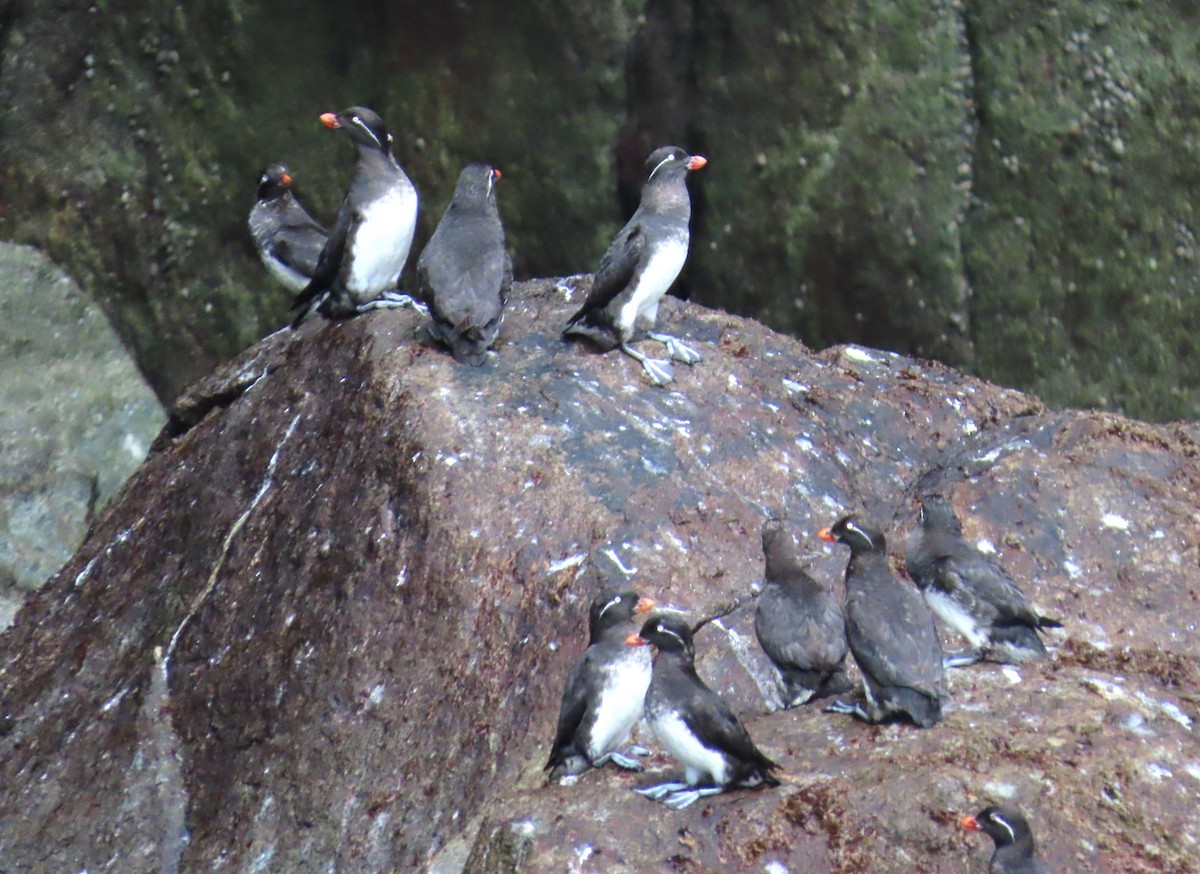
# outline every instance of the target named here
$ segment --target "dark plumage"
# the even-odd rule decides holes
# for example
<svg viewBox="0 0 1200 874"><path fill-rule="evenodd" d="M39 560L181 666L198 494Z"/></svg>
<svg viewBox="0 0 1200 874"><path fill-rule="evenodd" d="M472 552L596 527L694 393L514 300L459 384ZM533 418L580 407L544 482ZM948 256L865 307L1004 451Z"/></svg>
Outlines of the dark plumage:
<svg viewBox="0 0 1200 874"><path fill-rule="evenodd" d="M263 264L275 279L292 291L300 291L309 283L327 239L327 230L316 221L298 201L291 190L293 179L287 168L279 164L272 164L263 169L257 193L257 199L249 213L248 226L257 251Z"/></svg>
<svg viewBox="0 0 1200 874"><path fill-rule="evenodd" d="M654 326L659 302L677 277L686 259L689 241L690 200L686 184L687 171L701 169L707 162L702 156L691 156L678 147L666 146L652 153L646 163L648 176L639 207L608 248L596 272L591 292L582 307L571 317L563 331L564 336L582 336L597 344L604 352L618 347L639 362L655 384L665 384L674 378L668 360L651 359L629 345L639 321ZM669 357L691 365L701 360L698 353L667 334L650 335L666 345Z"/></svg>
<svg viewBox="0 0 1200 874"><path fill-rule="evenodd" d="M501 172L479 162L466 167L461 173L451 202L417 263L417 294L428 307L431 319L430 333L449 348L458 362L479 366L486 360L486 352L497 336L512 279L512 264L505 248L505 238L495 198L494 185Z"/></svg>
<svg viewBox="0 0 1200 874"><path fill-rule="evenodd" d="M700 679L695 670L692 632L686 622L674 615L650 618L638 634L630 635L626 642L631 646L654 645L659 651L645 703L646 717L656 737L665 749L685 766L685 783L671 782L637 789L641 794L660 800L676 810L688 806L700 797L719 793L728 787L750 788L779 785L770 772L779 767L757 749L743 725L727 704Z"/></svg>
<svg viewBox="0 0 1200 874"><path fill-rule="evenodd" d="M762 544L765 560L765 586L758 600L755 619L756 635L763 649L779 671L785 687L785 707L792 707L816 698L848 692L853 688L843 669L848 650L845 633L845 622L840 599L806 573L799 561L793 536L780 521L770 520L762 528Z"/></svg>
<svg viewBox="0 0 1200 874"><path fill-rule="evenodd" d="M297 312L293 327L314 310L332 319L380 307L411 305L411 299L395 291L409 251L417 217L418 197L415 188L392 154L392 137L377 114L364 107L352 107L341 112L321 114L321 120L328 128L347 131L358 152L355 176L339 210L311 281L296 297L291 308Z"/></svg>
<svg viewBox="0 0 1200 874"><path fill-rule="evenodd" d="M993 840L996 846L988 867L989 874L1050 874L1050 868L1037 858L1033 836L1027 820L1020 812L1013 808L989 806L974 816L965 816L960 823L966 829L986 832Z"/></svg>
<svg viewBox="0 0 1200 874"><path fill-rule="evenodd" d="M589 645L569 673L561 704L556 734L545 770L551 771L551 779L582 772L610 761L629 770L643 770L640 763L617 752L642 714L645 696L651 677L651 660L647 652L632 650L625 645L629 622L636 613L647 612L655 603L631 591L618 593L602 593L593 600L589 614Z"/></svg>
<svg viewBox="0 0 1200 874"><path fill-rule="evenodd" d="M928 495L922 498L921 528L907 552L907 568L931 608L940 618L966 638L972 649L947 656L947 665L969 664L982 658L1002 662L1022 662L1046 657L1047 653L1039 635L1041 628L1061 627L1059 622L1037 615L1022 591L1001 566L964 541L961 524L950 501L941 495Z"/></svg>
<svg viewBox="0 0 1200 874"><path fill-rule="evenodd" d="M939 723L944 698L942 653L931 614L916 590L895 578L889 566L884 533L848 515L818 534L825 542L841 542L852 549L845 577L845 607L847 642L864 676L865 707L838 701L826 710L851 714L874 724L893 716L906 718L924 729Z"/></svg>

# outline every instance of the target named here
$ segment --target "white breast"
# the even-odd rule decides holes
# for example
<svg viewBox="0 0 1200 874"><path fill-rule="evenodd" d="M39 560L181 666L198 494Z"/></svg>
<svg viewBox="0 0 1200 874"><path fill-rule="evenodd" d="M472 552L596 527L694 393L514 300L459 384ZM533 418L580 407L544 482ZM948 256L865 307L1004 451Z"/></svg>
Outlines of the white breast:
<svg viewBox="0 0 1200 874"><path fill-rule="evenodd" d="M645 698L652 677L652 664L648 648L630 649L629 655L611 667L604 681L598 701L594 704L596 716L589 741L588 754L593 761L607 753L619 749L627 740L633 727L642 716Z"/></svg>
<svg viewBox="0 0 1200 874"><path fill-rule="evenodd" d="M357 302L362 303L375 299L380 292L396 287L407 258L414 233L417 209L417 199L414 189L407 187L390 190L386 195L370 203L365 207L354 238L350 243L353 247L349 275L346 279L346 289Z"/></svg>
<svg viewBox="0 0 1200 874"><path fill-rule="evenodd" d="M639 277L630 299L621 309L616 325L624 336L631 334L638 316L645 316L651 323L655 319L659 300L665 294L677 277L685 263L688 251L688 236L684 234L665 241L659 246Z"/></svg>
<svg viewBox="0 0 1200 874"><path fill-rule="evenodd" d="M986 642L986 632L980 628L976 620L969 614L955 601L942 592L930 587L924 594L929 607L945 622L952 628L966 638L971 646L978 649L984 646Z"/></svg>
<svg viewBox="0 0 1200 874"><path fill-rule="evenodd" d="M651 727L656 737L665 749L685 766L686 779L689 785L696 785L709 776L716 785L726 785L729 779L726 757L720 752L705 746L689 730L681 718L674 713L666 712L651 720Z"/></svg>

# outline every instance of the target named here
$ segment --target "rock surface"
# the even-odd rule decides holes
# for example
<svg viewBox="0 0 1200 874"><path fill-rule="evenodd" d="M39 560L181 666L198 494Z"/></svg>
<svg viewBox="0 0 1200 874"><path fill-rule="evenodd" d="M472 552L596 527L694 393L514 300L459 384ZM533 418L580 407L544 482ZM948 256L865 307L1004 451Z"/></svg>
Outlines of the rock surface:
<svg viewBox="0 0 1200 874"><path fill-rule="evenodd" d="M517 284L497 356L482 368L461 368L424 338L416 313L390 312L273 335L183 396L150 457L73 558L0 640L0 869L163 871L711 871L984 871L990 849L955 823L990 798L1014 801L1029 814L1046 857L1064 871L1194 871L1200 833L1196 615L1200 480L1195 428L1149 426L1110 415L1048 412L1037 400L925 362L851 346L816 353L753 322L668 299L660 319L706 356L668 391L648 386L634 361L559 341L557 331L587 289L585 279ZM970 539L991 544L1042 612L1061 618L1056 661L1013 669L986 665L953 672L945 721L932 730L868 726L811 709L771 713L772 678L752 639L754 583L763 573L758 531L767 513L785 513L802 539L847 509L861 509L889 528L897 555L916 520L916 494L931 486L950 490ZM585 641L585 608L601 581L620 580L707 623L697 633L700 675L729 698L761 748L784 766L778 790L723 795L674 813L629 791L653 776L594 770L569 787L541 783L563 679ZM812 539L813 576L837 586L847 556ZM655 752L649 770L674 770Z"/></svg>
<svg viewBox="0 0 1200 874"><path fill-rule="evenodd" d="M140 464L166 415L100 309L59 269L34 249L0 242L0 440L0 629L6 628L27 594L48 580L79 547L94 511L105 504Z"/></svg>

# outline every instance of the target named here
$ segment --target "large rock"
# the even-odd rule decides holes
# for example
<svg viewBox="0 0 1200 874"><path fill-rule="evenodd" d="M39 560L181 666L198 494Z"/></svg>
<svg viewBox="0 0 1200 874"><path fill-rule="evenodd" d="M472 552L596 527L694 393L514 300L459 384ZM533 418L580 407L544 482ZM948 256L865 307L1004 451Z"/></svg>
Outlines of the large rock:
<svg viewBox="0 0 1200 874"><path fill-rule="evenodd" d="M0 843L8 870L198 871L202 870L509 871L813 870L894 872L983 870L989 849L954 821L990 799L1013 799L1031 814L1046 855L1064 870L1195 871L1197 773L1196 509L1200 479L1194 430L1148 426L1110 415L1047 412L1037 400L921 361L849 346L817 354L755 323L673 300L663 304L663 320L706 356L668 391L648 386L634 361L562 343L556 332L587 287L583 281L518 284L497 357L480 369L464 368L425 341L415 313L391 312L274 335L182 397L150 458L70 562L0 642ZM973 540L990 543L1042 610L1063 620L1056 661L1018 669L980 666L951 673L946 721L931 730L868 726L814 709L771 713L772 678L752 638L753 586L762 571L758 532L767 513L785 513L802 539L847 509L861 509L890 528L896 546L913 526L918 490L949 489ZM624 581L701 621L699 672L732 702L763 749L784 766L781 788L724 795L674 813L629 791L657 775L591 771L569 787L541 783L563 679L583 644L585 607L602 582ZM847 556L813 541L813 574L837 586ZM655 753L651 771L673 769Z"/></svg>
<svg viewBox="0 0 1200 874"><path fill-rule="evenodd" d="M165 420L164 412L102 313L61 270L32 248L0 243L0 410L0 584L0 631L7 626L26 595L51 577L80 545L94 511L105 504L141 463L154 436Z"/></svg>

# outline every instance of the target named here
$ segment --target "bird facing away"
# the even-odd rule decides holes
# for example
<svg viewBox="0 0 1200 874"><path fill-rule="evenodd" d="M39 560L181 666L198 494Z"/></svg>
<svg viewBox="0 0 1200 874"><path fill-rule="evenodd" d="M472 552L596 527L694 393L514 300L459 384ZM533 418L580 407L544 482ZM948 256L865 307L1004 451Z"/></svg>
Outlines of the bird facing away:
<svg viewBox="0 0 1200 874"><path fill-rule="evenodd" d="M1032 832L1025 817L1016 809L994 806L989 806L974 816L966 816L960 822L961 826L972 831L983 831L993 839L996 845L988 867L989 874L1050 874L1049 868L1037 858Z"/></svg>
<svg viewBox="0 0 1200 874"><path fill-rule="evenodd" d="M650 683L652 666L648 651L632 650L625 645L629 622L635 614L648 612L655 603L631 591L598 594L591 604L589 616L589 645L569 673L561 704L556 734L545 770L550 771L550 779L577 774L610 761L627 770L642 771L643 767L639 762L618 752L618 748L626 742L634 725L642 716L646 691Z"/></svg>
<svg viewBox="0 0 1200 874"><path fill-rule="evenodd" d="M765 560L765 584L756 608L755 631L760 644L779 672L785 687L784 707L795 707L816 698L849 692L853 688L844 670L848 650L845 633L845 622L840 598L809 576L799 562L795 539L780 521L768 520L762 528L762 544Z"/></svg>
<svg viewBox="0 0 1200 874"><path fill-rule="evenodd" d="M292 325L296 326L314 310L329 318L339 318L376 308L411 305L411 299L395 290L408 255L416 223L418 204L417 191L392 154L393 138L378 115L366 107L352 107L338 113L326 112L319 117L326 127L347 132L358 153L355 176L343 200L311 281L296 297L291 308L299 312Z"/></svg>
<svg viewBox="0 0 1200 874"><path fill-rule="evenodd" d="M256 201L249 213L248 226L261 261L273 277L291 291L297 292L306 287L315 271L321 252L327 240L327 230L304 209L291 190L293 177L284 165L272 164L265 167L260 178Z"/></svg>
<svg viewBox="0 0 1200 874"><path fill-rule="evenodd" d="M700 679L695 670L693 637L689 625L677 616L651 617L639 632L629 636L626 643L634 647L653 645L659 650L645 704L646 716L653 732L664 748L684 765L686 782L670 782L636 789L641 795L663 802L672 809L683 809L701 797L720 793L728 787L752 788L779 785L771 773L779 767L757 749L743 725L727 704Z"/></svg>
<svg viewBox="0 0 1200 874"><path fill-rule="evenodd" d="M1061 623L1037 614L1022 591L1001 566L965 541L961 524L950 501L942 495L927 495L921 498L920 530L910 543L906 558L908 572L922 592L931 609L948 625L967 639L970 650L946 655L946 666L962 666L983 659L1008 663L1016 663L1044 658L1048 655L1039 633L1042 628L1061 627Z"/></svg>
<svg viewBox="0 0 1200 874"><path fill-rule="evenodd" d="M482 163L472 163L461 172L450 204L417 262L417 294L428 307L431 320L429 331L433 337L448 347L457 361L475 366L483 365L489 347L498 334L512 280L512 264L505 247L505 238L493 186L502 175L499 170Z"/></svg>
<svg viewBox="0 0 1200 874"><path fill-rule="evenodd" d="M943 684L943 658L932 616L918 592L894 577L889 566L885 537L881 531L849 515L817 534L825 542L849 545L851 553L845 576L845 603L846 631L849 647L864 676L865 706L838 701L825 709L829 712L846 713L875 724L893 717L906 718L925 729L941 721L942 702L947 698Z"/></svg>
<svg viewBox="0 0 1200 874"><path fill-rule="evenodd" d="M648 176L638 208L610 245L595 274L592 290L581 308L571 318L564 329L563 336L583 336L605 351L618 348L641 363L652 382L660 386L673 380L673 373L668 360L650 358L630 345L639 321L652 327L656 319L659 302L680 273L687 256L689 240L690 201L686 183L688 172L702 168L707 162L703 156L690 155L678 147L668 146L655 150L646 161ZM702 360L697 352L667 334L653 334L649 336L665 344L670 358L690 365Z"/></svg>

